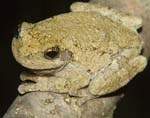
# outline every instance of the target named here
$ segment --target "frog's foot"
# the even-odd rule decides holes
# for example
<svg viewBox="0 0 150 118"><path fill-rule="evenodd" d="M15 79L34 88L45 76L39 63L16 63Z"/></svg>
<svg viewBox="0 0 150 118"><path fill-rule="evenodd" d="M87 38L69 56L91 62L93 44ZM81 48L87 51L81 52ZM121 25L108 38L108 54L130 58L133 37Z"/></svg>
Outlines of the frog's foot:
<svg viewBox="0 0 150 118"><path fill-rule="evenodd" d="M137 73L142 71L145 67L147 62L145 57L141 56L134 57L130 59L130 60L123 56L119 56L121 57L116 58L108 67L102 70L100 70L98 74L94 77L89 86L89 91L94 95L98 95L100 96L105 94L110 93L122 87L128 83Z"/></svg>
<svg viewBox="0 0 150 118"><path fill-rule="evenodd" d="M83 88L77 89L73 89L69 90L69 95L74 97L78 97L82 98L83 97L88 97L86 96L90 97L94 97L93 96L90 92L88 88L88 86Z"/></svg>
<svg viewBox="0 0 150 118"><path fill-rule="evenodd" d="M80 106L87 102L88 101L92 99L94 99L98 97L100 96L98 96L92 95L89 91L88 87L80 89L76 90L78 89L73 89L69 91L69 95L75 97L79 97L79 99L77 101L77 105Z"/></svg>
<svg viewBox="0 0 150 118"><path fill-rule="evenodd" d="M77 104L79 106L81 106L87 102L87 101L98 98L98 96L91 96L93 95L84 97L78 99Z"/></svg>

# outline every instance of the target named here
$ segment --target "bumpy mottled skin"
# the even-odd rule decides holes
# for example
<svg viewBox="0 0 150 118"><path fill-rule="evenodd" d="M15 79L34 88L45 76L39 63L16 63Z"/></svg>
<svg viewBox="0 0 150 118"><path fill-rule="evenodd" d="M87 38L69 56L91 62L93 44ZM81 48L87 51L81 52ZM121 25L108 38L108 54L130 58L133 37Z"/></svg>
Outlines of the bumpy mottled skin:
<svg viewBox="0 0 150 118"><path fill-rule="evenodd" d="M140 55L142 48L143 43L140 37L136 31L141 25L142 22L141 19L128 15L122 13L113 9L107 7L103 7L100 5L84 3L76 3L71 6L72 12L55 16L53 17L34 24L27 23L23 23L21 26L19 36L14 38L12 44L12 48L14 56L19 63L25 67L30 69L33 73L22 73L21 78L23 81L30 80L35 83L24 83L19 86L19 92L22 94L33 91L48 91L60 93L68 93L74 96L85 96L83 97L92 96L100 96L105 94L110 93L120 88L128 83L137 73L142 71L146 65L146 58ZM50 50L57 47L59 50L58 55L54 58L45 58L45 51Z"/></svg>

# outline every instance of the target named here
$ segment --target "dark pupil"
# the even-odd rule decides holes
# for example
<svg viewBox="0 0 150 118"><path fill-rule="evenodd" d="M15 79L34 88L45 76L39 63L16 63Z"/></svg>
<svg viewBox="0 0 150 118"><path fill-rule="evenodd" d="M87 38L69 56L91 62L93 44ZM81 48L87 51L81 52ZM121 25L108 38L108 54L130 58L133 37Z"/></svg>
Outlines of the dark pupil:
<svg viewBox="0 0 150 118"><path fill-rule="evenodd" d="M57 57L58 53L57 51L50 51L46 53L46 56L50 58L54 58Z"/></svg>
<svg viewBox="0 0 150 118"><path fill-rule="evenodd" d="M46 50L44 54L45 58L49 59L53 59L57 57L58 57L59 53L59 48L58 47L54 47L51 49Z"/></svg>
<svg viewBox="0 0 150 118"><path fill-rule="evenodd" d="M143 28L144 27L139 27L141 28L137 29L137 32L140 33L142 32Z"/></svg>

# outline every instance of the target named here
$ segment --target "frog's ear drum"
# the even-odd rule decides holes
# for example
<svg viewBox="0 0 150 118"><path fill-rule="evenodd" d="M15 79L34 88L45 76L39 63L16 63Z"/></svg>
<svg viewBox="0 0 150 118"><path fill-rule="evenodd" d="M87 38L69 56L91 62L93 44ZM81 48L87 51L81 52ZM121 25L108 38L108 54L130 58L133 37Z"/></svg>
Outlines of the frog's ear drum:
<svg viewBox="0 0 150 118"><path fill-rule="evenodd" d="M64 61L69 62L73 57L73 53L70 51L66 49L65 50L61 52L60 57L61 60Z"/></svg>

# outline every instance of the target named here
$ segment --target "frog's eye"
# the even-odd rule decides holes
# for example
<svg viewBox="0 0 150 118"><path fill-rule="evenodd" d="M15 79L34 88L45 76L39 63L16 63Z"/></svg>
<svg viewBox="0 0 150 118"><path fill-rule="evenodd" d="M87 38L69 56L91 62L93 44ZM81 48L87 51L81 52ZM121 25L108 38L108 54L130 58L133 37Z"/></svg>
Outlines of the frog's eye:
<svg viewBox="0 0 150 118"><path fill-rule="evenodd" d="M45 49L44 56L46 59L54 59L58 57L59 55L59 51L60 51L57 45L56 47L48 48L46 51Z"/></svg>
<svg viewBox="0 0 150 118"><path fill-rule="evenodd" d="M137 29L137 32L140 33L143 31L143 27L141 27Z"/></svg>

